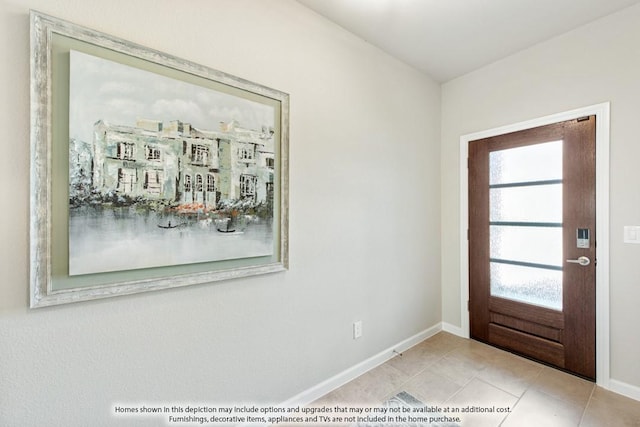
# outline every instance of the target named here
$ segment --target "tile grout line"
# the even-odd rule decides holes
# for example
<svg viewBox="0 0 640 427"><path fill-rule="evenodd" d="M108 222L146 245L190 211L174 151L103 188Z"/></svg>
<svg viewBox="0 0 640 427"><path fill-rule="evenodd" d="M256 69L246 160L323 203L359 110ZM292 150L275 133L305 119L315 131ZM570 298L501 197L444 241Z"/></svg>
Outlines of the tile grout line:
<svg viewBox="0 0 640 427"><path fill-rule="evenodd" d="M437 359L429 363L424 365L418 372L412 375L407 375L407 379L403 382L387 396L387 398L394 397L397 392L406 391L404 388L409 382L417 377L424 372L431 366L443 359L444 354Z"/></svg>
<svg viewBox="0 0 640 427"><path fill-rule="evenodd" d="M525 395L532 387L535 382L540 376L544 369L544 367L542 367L538 372L535 377L532 378L532 380L518 398L516 402L513 406L513 411L510 412L502 421L498 426L502 426L509 418L513 413L520 402Z"/></svg>
<svg viewBox="0 0 640 427"><path fill-rule="evenodd" d="M478 380L482 381L482 379L477 377L477 373L473 373L475 374L468 380L452 395L443 403L446 403L450 401L464 390L473 380L477 378ZM458 348L455 348L450 351L443 356L443 359L447 355L452 354ZM456 380L450 377L445 373L444 376L449 378L450 380L454 381ZM484 381L486 384L489 384Z"/></svg>
<svg viewBox="0 0 640 427"><path fill-rule="evenodd" d="M582 425L583 421L584 421L587 410L591 404L593 399L593 396L595 392L597 385L594 384L594 387L593 387L588 400L582 412L582 413L578 426Z"/></svg>
<svg viewBox="0 0 640 427"><path fill-rule="evenodd" d="M567 404L577 407L582 407L586 408L589 403L595 389L596 385L594 383L586 403L582 405L570 399L566 398L566 396L560 396L552 394L545 390L537 389L537 391L547 396L560 401ZM553 367L551 366L545 366L544 369L548 369L552 371L566 374L573 378L584 381L588 381L581 378Z"/></svg>
<svg viewBox="0 0 640 427"><path fill-rule="evenodd" d="M412 375L408 375L408 378L403 382L387 396L387 398L392 397L397 393L395 392L405 391L404 388L409 382L417 377L424 372L430 367L434 365L442 360L446 358L446 356L453 353L459 349L463 344L459 344L438 356L438 358L426 364L416 373ZM460 392L471 380L470 380L461 386L459 390L447 399L447 401ZM453 380L445 374L444 377ZM425 342L429 339L427 339L422 342ZM419 344L413 347L417 347L420 343Z"/></svg>

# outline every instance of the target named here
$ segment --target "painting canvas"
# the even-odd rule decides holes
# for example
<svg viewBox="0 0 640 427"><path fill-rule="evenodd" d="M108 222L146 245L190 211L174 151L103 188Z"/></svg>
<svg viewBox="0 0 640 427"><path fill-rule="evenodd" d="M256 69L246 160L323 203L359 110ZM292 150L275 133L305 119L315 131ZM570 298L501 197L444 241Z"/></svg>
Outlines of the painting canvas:
<svg viewBox="0 0 640 427"><path fill-rule="evenodd" d="M71 49L69 59L69 276L272 255L274 246L274 129L276 117L273 106L126 65Z"/></svg>

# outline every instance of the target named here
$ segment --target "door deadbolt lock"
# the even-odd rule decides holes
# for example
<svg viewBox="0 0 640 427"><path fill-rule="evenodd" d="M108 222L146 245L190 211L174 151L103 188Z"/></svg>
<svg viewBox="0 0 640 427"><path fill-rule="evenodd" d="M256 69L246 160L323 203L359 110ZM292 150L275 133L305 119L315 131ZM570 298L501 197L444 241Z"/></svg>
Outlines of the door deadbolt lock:
<svg viewBox="0 0 640 427"><path fill-rule="evenodd" d="M576 247L578 248L589 249L590 247L590 230L586 228L578 228L576 231Z"/></svg>

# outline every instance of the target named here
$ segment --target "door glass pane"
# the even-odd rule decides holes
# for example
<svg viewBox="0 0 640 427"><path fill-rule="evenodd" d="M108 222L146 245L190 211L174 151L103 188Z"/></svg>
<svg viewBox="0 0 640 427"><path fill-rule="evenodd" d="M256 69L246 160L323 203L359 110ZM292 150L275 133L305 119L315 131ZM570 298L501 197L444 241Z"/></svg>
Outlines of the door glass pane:
<svg viewBox="0 0 640 427"><path fill-rule="evenodd" d="M562 204L563 178L562 163L562 140L545 143L490 152L490 251L491 265L490 269L491 295L530 304L562 310L562 256L563 240L562 223L563 209Z"/></svg>
<svg viewBox="0 0 640 427"><path fill-rule="evenodd" d="M490 265L491 281L491 295L545 307L558 310L562 310L562 271L544 269L504 264L492 262Z"/></svg>
<svg viewBox="0 0 640 427"><path fill-rule="evenodd" d="M490 152L490 185L498 184L524 182L540 181L558 179L562 179L562 140L498 151Z"/></svg>
<svg viewBox="0 0 640 427"><path fill-rule="evenodd" d="M521 187L490 188L490 221L521 221L562 223L562 183L549 185L537 185Z"/></svg>
<svg viewBox="0 0 640 427"><path fill-rule="evenodd" d="M501 226L490 226L490 258L539 264L542 264L551 266L562 267L562 228L558 227L523 227Z"/></svg>

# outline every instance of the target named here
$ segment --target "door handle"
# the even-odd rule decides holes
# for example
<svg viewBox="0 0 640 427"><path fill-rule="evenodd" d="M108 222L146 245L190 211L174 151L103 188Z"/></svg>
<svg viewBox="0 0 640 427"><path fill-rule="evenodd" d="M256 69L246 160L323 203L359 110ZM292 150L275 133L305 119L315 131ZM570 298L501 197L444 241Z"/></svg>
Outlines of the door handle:
<svg viewBox="0 0 640 427"><path fill-rule="evenodd" d="M574 263L578 264L582 266L588 266L591 262L589 258L585 256L581 256L577 259L573 260L566 260L567 263Z"/></svg>

